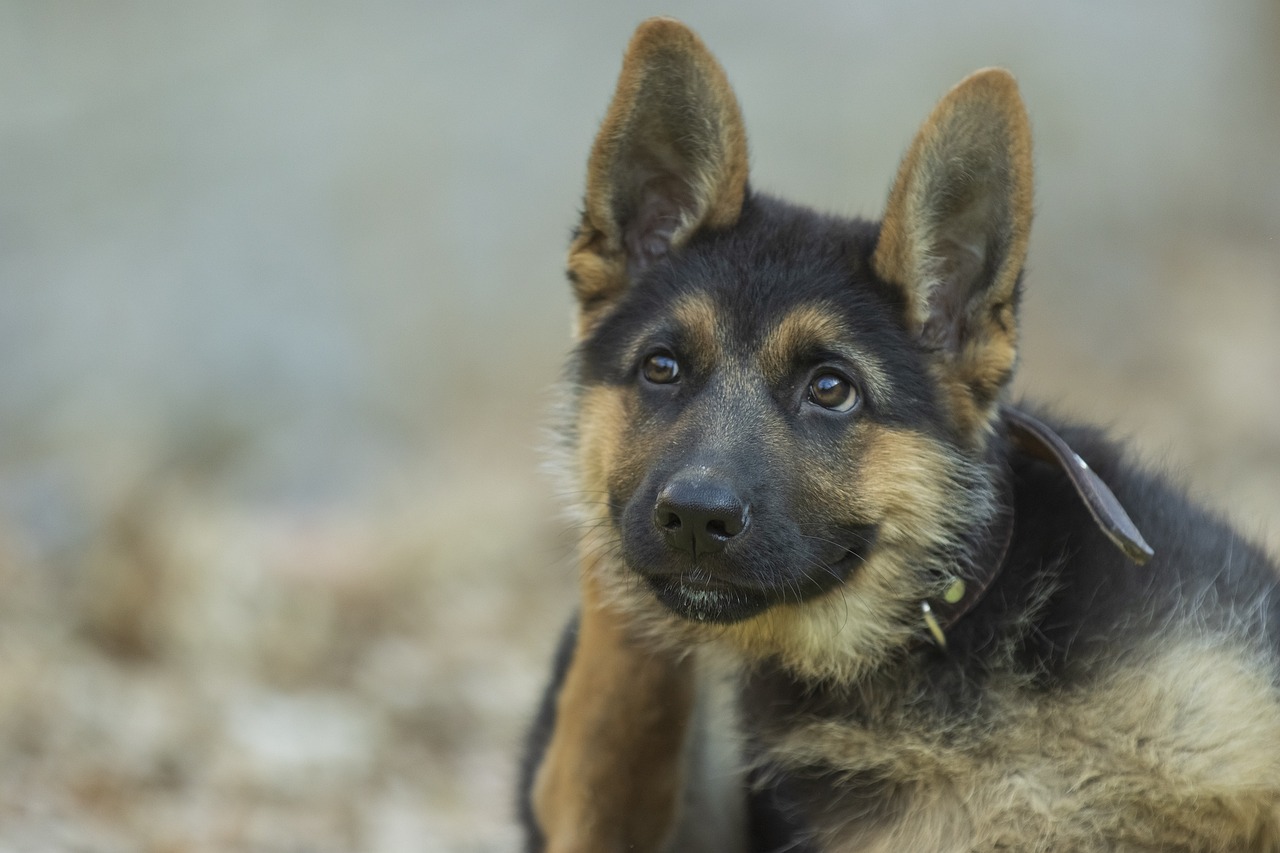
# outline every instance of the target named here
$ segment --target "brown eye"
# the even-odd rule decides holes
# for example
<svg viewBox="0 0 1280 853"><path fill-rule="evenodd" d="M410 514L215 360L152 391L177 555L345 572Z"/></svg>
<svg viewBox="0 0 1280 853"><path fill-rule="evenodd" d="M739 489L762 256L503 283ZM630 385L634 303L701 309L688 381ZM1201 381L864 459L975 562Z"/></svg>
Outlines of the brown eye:
<svg viewBox="0 0 1280 853"><path fill-rule="evenodd" d="M654 384L670 384L677 381L680 373L679 364L673 356L665 352L657 352L647 356L642 365L642 372L645 379Z"/></svg>
<svg viewBox="0 0 1280 853"><path fill-rule="evenodd" d="M824 408L837 412L844 413L852 410L859 404L859 395L853 384L847 379L835 373L825 372L818 375L810 382L808 394L809 401Z"/></svg>

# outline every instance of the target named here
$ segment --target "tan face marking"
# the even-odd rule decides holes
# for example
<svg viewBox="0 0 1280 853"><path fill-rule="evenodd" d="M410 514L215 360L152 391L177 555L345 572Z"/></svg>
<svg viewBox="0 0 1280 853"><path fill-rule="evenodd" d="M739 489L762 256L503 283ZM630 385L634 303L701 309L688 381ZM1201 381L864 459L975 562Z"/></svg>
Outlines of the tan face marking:
<svg viewBox="0 0 1280 853"><path fill-rule="evenodd" d="M579 418L580 440L578 462L587 505L599 510L590 514L595 517L603 517L607 512L608 484L617 464L627 426L627 408L623 390L610 386L597 386L585 390L581 399Z"/></svg>
<svg viewBox="0 0 1280 853"><path fill-rule="evenodd" d="M900 646L917 627L907 616L917 601L931 592L929 578L918 571L930 552L953 545L956 533L981 521L959 518L948 484L964 461L950 456L947 449L920 432L867 423L850 447L848 467L808 468L808 491L832 506L844 507L852 516L878 525L877 546L847 582L826 595L797 606L783 604L723 630L721 636L751 658L777 657L787 667L808 678L850 681ZM985 497L976 494L963 509L983 508Z"/></svg>
<svg viewBox="0 0 1280 853"><path fill-rule="evenodd" d="M883 398L889 396L890 386L886 374L877 360L851 342L852 333L831 309L821 303L804 305L792 310L769 332L760 349L759 363L767 381L772 385L782 381L790 372L797 356L805 351L826 350L839 354L859 366L860 375L868 384L873 395Z"/></svg>
<svg viewBox="0 0 1280 853"><path fill-rule="evenodd" d="M845 433L842 445L820 460L796 457L800 487L815 514L835 524L877 524L877 547L845 584L801 605L781 604L745 621L716 629L720 638L750 658L776 657L788 668L807 677L848 681L898 647L917 629L909 609L933 590L919 567L980 519L959 518L953 490L966 463L930 436L867 419ZM786 381L799 359L817 350L831 352L855 365L870 394L888 395L890 381L879 361L861 349L840 316L821 302L803 305L786 314L767 334L757 354L744 362L733 355L716 303L704 293L682 297L634 341L627 358L641 359L645 348L665 333L677 333L678 356L691 368L703 357L716 373L715 396L695 402L681 417L681 423L697 423L700 440L713 444L734 439L713 434L717 424L731 425L703 408L729 396L736 400L733 411L742 417L754 417L752 429L757 441L783 456L800 452L786 433L785 418L765 416L771 411L763 385ZM607 518L606 494L627 495L644 476L655 452L679 437L680 425L655 436L636 429L637 390L626 385L604 385L585 388L580 399L580 468L586 492L584 514L599 521ZM620 561L610 560L600 565L600 580L609 600L663 636L694 642L706 639L706 633L668 613ZM593 554L618 531L609 524L594 526L583 547ZM985 507L983 495L974 495L963 506Z"/></svg>
<svg viewBox="0 0 1280 853"><path fill-rule="evenodd" d="M707 294L688 294L678 298L667 316L654 321L636 335L623 358L635 365L646 352L651 340L663 329L672 326L672 320L681 342L681 352L675 354L681 359L707 369L721 362L724 350L722 329L718 327L715 304Z"/></svg>
<svg viewBox="0 0 1280 853"><path fill-rule="evenodd" d="M880 524L882 539L889 544L926 541L925 531L943 532L947 528L943 521L955 512L947 502L951 496L946 479L948 474L956 469L958 462L938 443L915 431L876 427L865 435L856 493L849 496L852 504Z"/></svg>
<svg viewBox="0 0 1280 853"><path fill-rule="evenodd" d="M687 354L695 359L700 365L707 366L721 363L724 348L722 342L723 330L718 327L715 305L707 294L692 294L681 297L672 308L672 315L679 327L686 342Z"/></svg>

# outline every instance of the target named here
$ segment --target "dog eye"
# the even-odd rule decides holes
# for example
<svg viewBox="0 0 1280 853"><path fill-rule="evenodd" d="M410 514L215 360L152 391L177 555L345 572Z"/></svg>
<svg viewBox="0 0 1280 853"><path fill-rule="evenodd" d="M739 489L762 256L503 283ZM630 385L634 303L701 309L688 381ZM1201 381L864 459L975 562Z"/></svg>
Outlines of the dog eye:
<svg viewBox="0 0 1280 853"><path fill-rule="evenodd" d="M680 373L679 365L675 358L669 353L664 351L658 351L647 356L642 365L642 374L647 381L656 384L671 384L678 380Z"/></svg>
<svg viewBox="0 0 1280 853"><path fill-rule="evenodd" d="M809 384L808 395L809 401L824 408L841 413L852 411L860 403L860 397L853 383L839 374L824 372L813 378Z"/></svg>

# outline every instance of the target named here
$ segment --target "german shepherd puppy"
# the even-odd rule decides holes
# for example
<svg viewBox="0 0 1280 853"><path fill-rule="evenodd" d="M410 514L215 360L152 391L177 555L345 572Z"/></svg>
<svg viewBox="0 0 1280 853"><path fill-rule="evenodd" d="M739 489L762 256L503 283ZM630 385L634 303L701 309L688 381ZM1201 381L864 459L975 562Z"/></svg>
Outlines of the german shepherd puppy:
<svg viewBox="0 0 1280 853"><path fill-rule="evenodd" d="M1005 400L1016 360L1018 307L1033 204L1029 124L1013 77L997 68L976 72L952 89L929 115L904 158L880 223L830 217L751 191L741 113L723 72L696 35L674 20L643 23L629 45L615 95L590 155L584 210L567 262L578 309L564 446L581 524L582 614L566 635L526 762L522 803L531 850L1166 851L1280 850L1280 691L1277 676L1277 569L1265 554L1093 429L1044 423Z"/></svg>

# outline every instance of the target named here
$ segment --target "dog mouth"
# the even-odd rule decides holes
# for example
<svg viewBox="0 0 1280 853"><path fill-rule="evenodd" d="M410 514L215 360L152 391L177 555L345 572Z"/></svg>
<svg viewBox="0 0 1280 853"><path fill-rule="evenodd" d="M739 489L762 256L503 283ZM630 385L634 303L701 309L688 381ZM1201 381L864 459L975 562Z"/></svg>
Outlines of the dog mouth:
<svg viewBox="0 0 1280 853"><path fill-rule="evenodd" d="M821 570L810 571L795 577L787 576L767 585L736 583L712 577L702 572L684 572L677 574L647 575L645 579L654 596L666 607L680 617L697 622L726 625L740 622L780 604L798 605L823 595L846 582L865 557L849 549L833 561L821 563Z"/></svg>
<svg viewBox="0 0 1280 853"><path fill-rule="evenodd" d="M741 621L766 610L774 603L765 591L717 582L702 582L668 576L648 577L648 583L656 598L665 606L679 616L692 621L720 624L730 624Z"/></svg>

